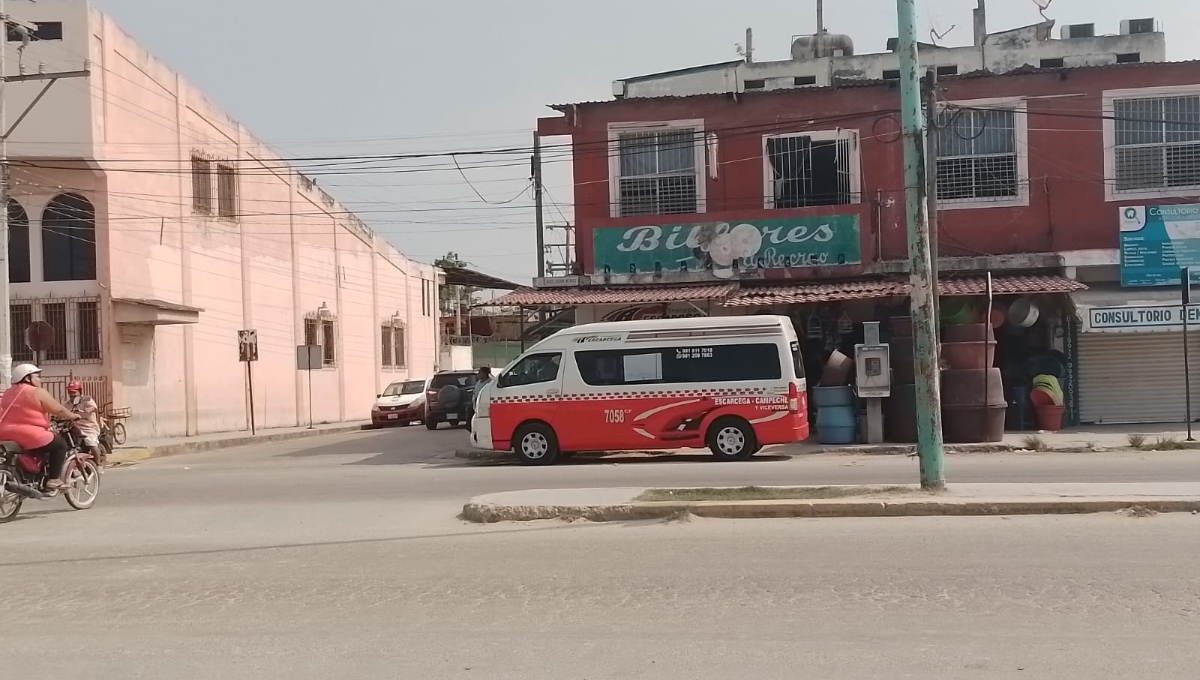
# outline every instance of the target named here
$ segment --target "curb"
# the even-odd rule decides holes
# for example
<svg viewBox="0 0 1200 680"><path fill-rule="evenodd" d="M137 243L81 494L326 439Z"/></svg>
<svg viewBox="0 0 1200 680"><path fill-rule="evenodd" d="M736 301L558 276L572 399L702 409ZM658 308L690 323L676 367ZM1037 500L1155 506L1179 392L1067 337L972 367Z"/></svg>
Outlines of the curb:
<svg viewBox="0 0 1200 680"><path fill-rule="evenodd" d="M109 464L127 464L155 458L259 444L271 443L329 435L343 434L371 429L369 425L357 424L315 429L253 435L241 435L225 439L190 441L184 441L152 447L135 447L113 451L108 457Z"/></svg>
<svg viewBox="0 0 1200 680"><path fill-rule="evenodd" d="M603 506L526 505L512 506L470 502L464 505L462 518L475 523L520 522L558 519L571 521L614 522L673 518L685 514L709 518L734 519L773 519L796 518L970 516L1085 514L1107 513L1138 507L1160 513L1200 512L1200 499L1077 499L982 501L860 501L838 502L778 501L633 503Z"/></svg>

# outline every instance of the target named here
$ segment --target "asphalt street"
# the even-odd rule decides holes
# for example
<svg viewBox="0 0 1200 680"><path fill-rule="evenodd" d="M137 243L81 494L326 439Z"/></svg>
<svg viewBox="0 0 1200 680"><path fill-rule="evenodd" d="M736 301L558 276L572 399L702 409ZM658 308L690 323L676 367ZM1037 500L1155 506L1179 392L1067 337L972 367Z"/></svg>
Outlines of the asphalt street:
<svg viewBox="0 0 1200 680"><path fill-rule="evenodd" d="M462 523L455 515L469 496L498 491L563 487L773 484L896 483L916 481L916 462L905 458L860 456L770 457L735 465L711 462L704 456L619 463L582 461L546 469L466 465L452 456L466 441L462 431L428 432L422 428L356 434L161 459L107 472L99 504L88 512L71 512L62 500L27 505L20 520L0 526L0 622L7 638L0 648L1 678L488 678L1054 678L1194 677L1194 641L1200 633L1200 516L720 521L607 525L548 523L484 526ZM1200 454L1158 453L962 455L948 460L950 481L1200 481Z"/></svg>

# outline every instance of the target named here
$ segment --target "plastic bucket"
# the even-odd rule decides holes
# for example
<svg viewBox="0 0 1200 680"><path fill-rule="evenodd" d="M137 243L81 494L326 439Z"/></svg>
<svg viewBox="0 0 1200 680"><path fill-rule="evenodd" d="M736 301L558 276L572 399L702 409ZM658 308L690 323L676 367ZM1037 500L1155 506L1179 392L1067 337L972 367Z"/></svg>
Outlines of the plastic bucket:
<svg viewBox="0 0 1200 680"><path fill-rule="evenodd" d="M1052 432L1060 430L1062 426L1062 420L1065 408L1062 406L1056 406L1036 405L1034 409L1035 416L1037 423L1039 429Z"/></svg>

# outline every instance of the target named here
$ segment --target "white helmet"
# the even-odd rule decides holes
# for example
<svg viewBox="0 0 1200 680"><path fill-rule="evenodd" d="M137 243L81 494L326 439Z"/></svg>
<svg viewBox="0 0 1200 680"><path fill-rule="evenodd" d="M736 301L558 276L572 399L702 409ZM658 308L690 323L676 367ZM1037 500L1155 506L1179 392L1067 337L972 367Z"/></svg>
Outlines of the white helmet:
<svg viewBox="0 0 1200 680"><path fill-rule="evenodd" d="M11 380L14 385L21 383L27 378L32 375L41 373L42 369L33 364L25 363L13 367Z"/></svg>

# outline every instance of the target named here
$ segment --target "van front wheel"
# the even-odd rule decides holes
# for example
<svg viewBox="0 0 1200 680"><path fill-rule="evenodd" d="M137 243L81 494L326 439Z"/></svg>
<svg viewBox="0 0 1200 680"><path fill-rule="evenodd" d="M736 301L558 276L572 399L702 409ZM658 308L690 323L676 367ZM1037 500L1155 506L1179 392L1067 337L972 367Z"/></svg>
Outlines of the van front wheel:
<svg viewBox="0 0 1200 680"><path fill-rule="evenodd" d="M514 438L513 449L520 462L525 465L551 465L556 461L560 453L556 435L552 429L546 425L539 423L530 423L520 428Z"/></svg>
<svg viewBox="0 0 1200 680"><path fill-rule="evenodd" d="M717 420L708 430L707 443L710 450L717 459L723 461L743 461L752 456L759 448L754 431L750 424L743 419L734 417L727 417Z"/></svg>

